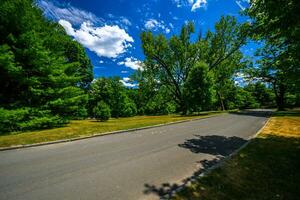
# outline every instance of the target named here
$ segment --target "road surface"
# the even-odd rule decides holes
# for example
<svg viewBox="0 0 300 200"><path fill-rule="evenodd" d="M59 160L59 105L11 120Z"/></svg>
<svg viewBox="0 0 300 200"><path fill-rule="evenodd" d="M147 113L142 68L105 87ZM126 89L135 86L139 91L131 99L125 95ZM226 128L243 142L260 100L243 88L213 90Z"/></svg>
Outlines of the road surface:
<svg viewBox="0 0 300 200"><path fill-rule="evenodd" d="M113 200L158 199L157 193L162 193L167 187L163 188L159 187L165 183L179 183L186 178L192 176L194 172L200 171L214 161L227 155L239 147L260 129L267 120L265 112L242 114L225 114L205 119L125 133L110 135L71 142L16 150L12 150L0 152L0 199L6 200L13 199L32 200L39 199L43 200L52 199L82 199Z"/></svg>

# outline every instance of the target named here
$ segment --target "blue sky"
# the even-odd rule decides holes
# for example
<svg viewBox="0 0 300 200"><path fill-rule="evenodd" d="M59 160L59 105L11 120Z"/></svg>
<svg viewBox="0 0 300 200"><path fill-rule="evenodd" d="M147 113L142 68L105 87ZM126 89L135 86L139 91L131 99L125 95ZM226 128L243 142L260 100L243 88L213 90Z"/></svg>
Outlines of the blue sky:
<svg viewBox="0 0 300 200"><path fill-rule="evenodd" d="M174 34L178 34L182 25L188 21L193 21L197 32L205 33L208 29L213 30L215 22L219 20L222 15L229 15L236 16L241 23L248 19L238 13L248 6L247 0L129 0L45 0L38 0L37 5L43 10L46 17L60 23L65 29L68 34L83 45L93 64L95 77L119 76L124 79L124 84L130 86L128 77L136 70L140 67L140 62L144 58L139 37L140 33L145 30L150 30L156 33L163 33L168 37ZM257 44L250 44L241 49L246 54L251 56Z"/></svg>

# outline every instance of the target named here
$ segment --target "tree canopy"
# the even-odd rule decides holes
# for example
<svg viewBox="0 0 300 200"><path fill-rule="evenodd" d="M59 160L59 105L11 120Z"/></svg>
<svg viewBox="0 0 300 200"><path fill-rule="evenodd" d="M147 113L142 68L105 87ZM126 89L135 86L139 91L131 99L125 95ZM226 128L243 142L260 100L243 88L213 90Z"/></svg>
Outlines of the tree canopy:
<svg viewBox="0 0 300 200"><path fill-rule="evenodd" d="M8 115L14 115L14 109L22 108L26 114L15 121L15 125L10 126L11 130L24 130L36 127L48 127L58 123L65 122L65 119L72 118L85 117L87 113L84 105L87 103L88 97L85 91L88 87L93 78L92 66L82 46L80 45L67 35L62 27L57 23L46 20L39 9L34 6L33 1L29 0L2 0L0 6L0 82L1 86L0 91L0 105Z"/></svg>

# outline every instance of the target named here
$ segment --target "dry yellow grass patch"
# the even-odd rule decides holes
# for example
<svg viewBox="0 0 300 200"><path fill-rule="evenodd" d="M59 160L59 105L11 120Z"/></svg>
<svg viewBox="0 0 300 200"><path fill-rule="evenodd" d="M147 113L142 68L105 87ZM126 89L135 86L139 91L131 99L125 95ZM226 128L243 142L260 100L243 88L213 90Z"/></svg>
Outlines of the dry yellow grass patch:
<svg viewBox="0 0 300 200"><path fill-rule="evenodd" d="M284 117L272 117L265 128L263 129L261 134L259 135L263 137L264 137L268 135L278 136L289 137L300 137L300 117L293 117L288 116Z"/></svg>

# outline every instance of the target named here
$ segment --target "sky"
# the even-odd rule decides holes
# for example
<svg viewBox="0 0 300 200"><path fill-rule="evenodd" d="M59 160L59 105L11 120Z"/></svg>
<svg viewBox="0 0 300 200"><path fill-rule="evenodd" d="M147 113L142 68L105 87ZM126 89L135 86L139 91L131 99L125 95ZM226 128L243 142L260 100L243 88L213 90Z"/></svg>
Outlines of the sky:
<svg viewBox="0 0 300 200"><path fill-rule="evenodd" d="M240 12L248 6L248 0L83 0L37 0L37 4L43 11L46 17L61 24L72 38L82 44L86 51L94 67L94 74L95 78L117 76L121 78L124 85L129 87L134 86L128 77L136 70L141 68L141 62L144 58L141 46L140 33L147 30L157 34L163 34L169 37L180 32L181 27L187 22L191 21L195 23L196 34L201 31L204 35L207 30L213 30L215 23L219 20L222 15L229 15L237 17L239 22L244 22L249 19L245 16L241 16ZM248 55L252 55L257 45L251 43L241 49L244 54Z"/></svg>

